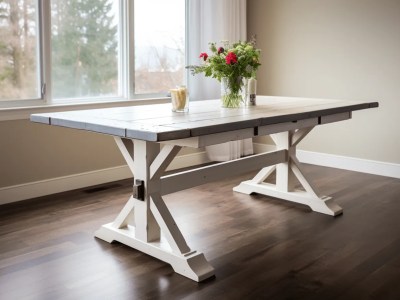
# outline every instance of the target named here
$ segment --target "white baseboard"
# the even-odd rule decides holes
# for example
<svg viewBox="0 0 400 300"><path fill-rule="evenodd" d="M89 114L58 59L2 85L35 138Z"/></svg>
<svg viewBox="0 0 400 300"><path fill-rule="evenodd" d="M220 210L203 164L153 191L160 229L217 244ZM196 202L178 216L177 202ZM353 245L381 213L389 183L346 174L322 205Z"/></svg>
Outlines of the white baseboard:
<svg viewBox="0 0 400 300"><path fill-rule="evenodd" d="M0 188L0 205L3 204L15 202L28 199L71 190L118 180L129 178L130 174L129 168L126 166L118 166L110 168L103 169L77 174L59 177L16 185L7 187Z"/></svg>
<svg viewBox="0 0 400 300"><path fill-rule="evenodd" d="M297 155L300 161L306 163L322 166L330 167L347 170L371 174L395 178L400 179L400 164L356 158L323 153L314 152L301 150L297 150Z"/></svg>
<svg viewBox="0 0 400 300"><path fill-rule="evenodd" d="M400 164L356 158L324 153L301 150L297 150L297 156L300 162L322 166L330 167L347 170L371 174L396 178L400 179ZM255 153L260 153L273 150L275 146L266 144L254 143L254 149Z"/></svg>
<svg viewBox="0 0 400 300"><path fill-rule="evenodd" d="M97 170L93 171L54 178L32 182L6 187L0 188L0 205L19 201L43 196L57 193L86 187L124 179L132 177L131 173L127 165L123 165L110 168ZM191 154L177 156L170 165L167 170L177 169L205 163L209 162L205 151Z"/></svg>

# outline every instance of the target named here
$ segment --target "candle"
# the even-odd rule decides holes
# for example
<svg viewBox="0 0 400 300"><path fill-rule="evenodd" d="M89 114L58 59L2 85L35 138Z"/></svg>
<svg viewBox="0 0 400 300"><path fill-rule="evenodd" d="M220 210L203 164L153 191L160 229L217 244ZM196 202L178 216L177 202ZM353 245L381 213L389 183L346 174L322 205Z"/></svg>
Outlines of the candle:
<svg viewBox="0 0 400 300"><path fill-rule="evenodd" d="M256 93L256 86L257 82L255 78L250 78L248 82L248 91L250 95L255 95Z"/></svg>
<svg viewBox="0 0 400 300"><path fill-rule="evenodd" d="M250 78L248 81L248 87L249 99L249 103L248 105L252 106L256 105L256 86L257 82L255 78Z"/></svg>

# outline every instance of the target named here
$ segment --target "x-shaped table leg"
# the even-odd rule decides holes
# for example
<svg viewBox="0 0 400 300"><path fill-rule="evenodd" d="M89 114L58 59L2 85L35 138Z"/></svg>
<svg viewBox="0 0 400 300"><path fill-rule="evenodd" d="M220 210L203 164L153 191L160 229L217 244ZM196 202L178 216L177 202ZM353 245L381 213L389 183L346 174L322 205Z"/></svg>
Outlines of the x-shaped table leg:
<svg viewBox="0 0 400 300"><path fill-rule="evenodd" d="M273 134L271 136L278 149L285 149L288 153L288 157L287 161L276 165L264 168L252 179L241 183L232 190L247 194L256 193L306 205L308 205L313 211L334 216L338 215L342 213L342 208L335 203L331 197L322 196L318 196L315 188L306 177L296 156L296 146L314 127L306 128ZM272 184L264 182L276 169L276 184ZM294 180L296 177L305 190L298 190L294 189Z"/></svg>
<svg viewBox="0 0 400 300"><path fill-rule="evenodd" d="M135 178L134 192L125 206L113 222L102 226L95 234L96 237L108 242L117 241L171 264L175 272L196 281L201 281L214 275L214 269L207 261L202 253L190 249L160 194L161 185L160 177L169 164L179 151L181 147L177 146L167 145L160 150L160 145L156 143L138 140L134 140L133 156L129 153L130 141L116 137L116 143L127 162Z"/></svg>

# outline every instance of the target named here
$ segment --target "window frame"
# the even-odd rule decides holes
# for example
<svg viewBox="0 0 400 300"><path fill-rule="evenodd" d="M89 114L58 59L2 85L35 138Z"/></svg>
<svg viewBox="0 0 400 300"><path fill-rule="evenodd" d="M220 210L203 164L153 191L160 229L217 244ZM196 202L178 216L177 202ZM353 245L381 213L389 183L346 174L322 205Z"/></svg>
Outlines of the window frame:
<svg viewBox="0 0 400 300"><path fill-rule="evenodd" d="M81 107L104 107L147 104L154 103L166 103L171 100L168 95L160 93L139 94L135 94L135 70L134 59L135 55L134 32L134 1L128 0L119 0L119 16L120 20L118 25L119 45L119 57L118 61L119 67L118 78L119 84L120 96L108 97L97 96L99 97L55 99L52 98L51 69L51 5L50 0L36 0L37 33L38 37L37 39L38 55L37 59L38 67L38 81L40 84L40 97L33 99L26 99L0 100L0 120L9 120L29 118L30 113L62 110L70 110L81 109ZM185 62L187 62L186 56L188 44L187 34L188 18L188 0L181 0L185 2ZM188 72L186 70L184 77L187 83Z"/></svg>

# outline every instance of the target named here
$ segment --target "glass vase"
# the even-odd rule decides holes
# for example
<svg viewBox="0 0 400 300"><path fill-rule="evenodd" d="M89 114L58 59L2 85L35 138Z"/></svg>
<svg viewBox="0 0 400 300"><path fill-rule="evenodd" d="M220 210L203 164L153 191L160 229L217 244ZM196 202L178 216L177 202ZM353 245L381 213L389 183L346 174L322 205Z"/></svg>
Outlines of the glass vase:
<svg viewBox="0 0 400 300"><path fill-rule="evenodd" d="M246 94L245 81L242 77L233 78L227 77L221 78L221 103L222 107L229 108L237 108L241 106L244 102L246 98Z"/></svg>

